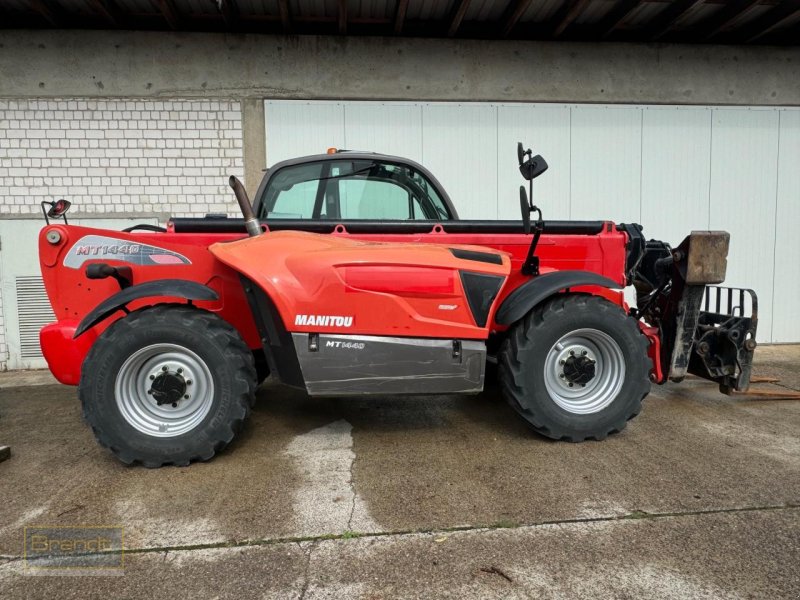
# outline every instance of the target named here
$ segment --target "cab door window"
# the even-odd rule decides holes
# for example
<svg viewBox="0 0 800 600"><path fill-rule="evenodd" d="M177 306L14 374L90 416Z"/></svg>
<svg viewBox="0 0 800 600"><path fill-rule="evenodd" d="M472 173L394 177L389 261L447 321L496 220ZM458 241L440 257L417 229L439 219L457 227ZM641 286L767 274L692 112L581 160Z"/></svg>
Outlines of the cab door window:
<svg viewBox="0 0 800 600"><path fill-rule="evenodd" d="M418 199L412 191L386 176L390 171L385 169L375 168L341 177L338 181L339 206L341 218L347 220L405 220L414 219L417 214L422 215Z"/></svg>
<svg viewBox="0 0 800 600"><path fill-rule="evenodd" d="M321 181L322 163L310 163L284 168L273 176L269 183L262 206L260 217L270 219L312 219Z"/></svg>
<svg viewBox="0 0 800 600"><path fill-rule="evenodd" d="M371 220L446 220L451 218L442 199L424 175L409 166L368 159L350 160L342 159L323 161L285 167L273 176L269 183L262 206L262 218L277 219Z"/></svg>

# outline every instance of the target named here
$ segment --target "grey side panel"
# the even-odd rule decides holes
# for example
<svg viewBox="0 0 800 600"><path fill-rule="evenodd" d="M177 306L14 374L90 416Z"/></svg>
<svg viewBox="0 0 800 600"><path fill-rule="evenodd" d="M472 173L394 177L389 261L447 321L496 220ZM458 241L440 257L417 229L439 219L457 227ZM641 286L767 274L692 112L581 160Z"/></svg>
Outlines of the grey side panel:
<svg viewBox="0 0 800 600"><path fill-rule="evenodd" d="M313 395L416 394L477 393L483 390L486 354L484 341L466 340L407 338L322 334L292 333L293 339L308 393ZM454 344L458 351L454 353Z"/></svg>

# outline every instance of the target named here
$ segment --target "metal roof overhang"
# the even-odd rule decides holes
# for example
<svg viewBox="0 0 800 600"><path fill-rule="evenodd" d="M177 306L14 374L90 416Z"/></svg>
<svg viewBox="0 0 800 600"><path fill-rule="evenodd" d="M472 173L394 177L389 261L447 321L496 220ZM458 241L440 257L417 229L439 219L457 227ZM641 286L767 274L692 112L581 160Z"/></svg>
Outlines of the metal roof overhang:
<svg viewBox="0 0 800 600"><path fill-rule="evenodd" d="M800 0L442 0L134 0L0 0L0 26L7 28L103 29L230 32L300 35L356 35L488 39L602 41L800 45Z"/></svg>

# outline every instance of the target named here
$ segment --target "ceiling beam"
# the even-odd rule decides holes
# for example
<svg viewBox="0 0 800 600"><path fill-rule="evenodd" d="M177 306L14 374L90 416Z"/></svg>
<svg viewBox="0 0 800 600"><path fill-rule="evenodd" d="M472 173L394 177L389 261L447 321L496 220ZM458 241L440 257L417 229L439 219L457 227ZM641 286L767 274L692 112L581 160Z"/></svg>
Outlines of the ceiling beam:
<svg viewBox="0 0 800 600"><path fill-rule="evenodd" d="M401 34L404 26L409 0L399 0L397 4L397 8L394 23L394 34Z"/></svg>
<svg viewBox="0 0 800 600"><path fill-rule="evenodd" d="M726 5L706 20L697 25L697 30L704 40L708 40L715 36L729 24L759 3L760 0L734 0Z"/></svg>
<svg viewBox="0 0 800 600"><path fill-rule="evenodd" d="M347 0L338 0L338 30L340 35L346 35L347 31Z"/></svg>
<svg viewBox="0 0 800 600"><path fill-rule="evenodd" d="M458 30L469 6L471 0L461 0L457 4L450 20L450 24L447 33L447 37L454 37Z"/></svg>
<svg viewBox="0 0 800 600"><path fill-rule="evenodd" d="M642 0L623 0L625 1L615 3L615 5L599 23L595 30L597 39L607 39L619 26L642 2Z"/></svg>
<svg viewBox="0 0 800 600"><path fill-rule="evenodd" d="M238 23L239 13L236 0L216 0L217 6L222 15L225 25L227 29L234 29Z"/></svg>
<svg viewBox="0 0 800 600"><path fill-rule="evenodd" d="M774 7L742 28L741 33L741 39L746 43L751 43L759 39L784 23L796 15L800 10L800 1L794 0L792 1L784 1Z"/></svg>
<svg viewBox="0 0 800 600"><path fill-rule="evenodd" d="M794 26L796 27L790 27L780 32L780 35L776 35L775 38L776 43L781 43L787 46L793 46L797 45L797 39L800 38L800 27Z"/></svg>
<svg viewBox="0 0 800 600"><path fill-rule="evenodd" d="M59 15L57 15L48 3L44 0L30 0L31 7L37 12L54 27L60 27L62 24L62 20Z"/></svg>
<svg viewBox="0 0 800 600"><path fill-rule="evenodd" d="M650 26L645 28L645 33L644 37L649 40L655 41L659 39L673 28L673 27L680 19L704 0L676 0L671 3L659 13Z"/></svg>
<svg viewBox="0 0 800 600"><path fill-rule="evenodd" d="M165 20L172 30L176 30L180 28L181 22L181 16L174 4L173 0L157 0L158 6Z"/></svg>
<svg viewBox="0 0 800 600"><path fill-rule="evenodd" d="M281 22L283 31L287 34L292 33L292 21L289 7L288 0L279 0L278 4Z"/></svg>
<svg viewBox="0 0 800 600"><path fill-rule="evenodd" d="M550 35L554 38L558 38L573 22L584 11L591 0L568 0L556 13L554 17Z"/></svg>
<svg viewBox="0 0 800 600"><path fill-rule="evenodd" d="M114 27L120 27L122 23L123 19L118 7L110 0L89 0L90 5L94 7L96 11L100 13L107 22Z"/></svg>
<svg viewBox="0 0 800 600"><path fill-rule="evenodd" d="M502 38L507 38L520 19L529 7L531 0L512 0L506 10L505 15L501 22L500 34Z"/></svg>

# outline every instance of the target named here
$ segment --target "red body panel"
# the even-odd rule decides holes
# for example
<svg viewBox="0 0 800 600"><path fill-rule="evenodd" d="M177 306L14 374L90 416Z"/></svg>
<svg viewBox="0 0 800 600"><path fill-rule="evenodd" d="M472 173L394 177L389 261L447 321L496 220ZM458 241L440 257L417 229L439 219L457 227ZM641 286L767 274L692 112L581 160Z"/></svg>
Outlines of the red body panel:
<svg viewBox="0 0 800 600"><path fill-rule="evenodd" d="M59 382L69 385L78 385L80 378L81 366L85 357L98 335L95 330L88 331L82 336L77 339L73 338L79 322L75 320L67 319L47 325L40 332L40 344L45 358L52 373Z"/></svg>
<svg viewBox="0 0 800 600"><path fill-rule="evenodd" d="M215 312L237 329L252 349L260 348L260 340L237 271L223 262L227 262L260 283L275 301L289 331L325 331L325 327L295 324L294 314L339 315L358 314L349 333L485 339L492 330L504 329L493 322L494 311L508 294L529 279L520 270L532 236L519 234L447 234L436 225L428 234L349 234L343 230L326 236L299 232L275 232L233 244L214 244L243 238L242 234L127 233L61 224L42 228L39 241L40 260L45 286L58 322L42 332L42 349L53 371L61 382L74 384L91 340L123 313L119 312L71 343L75 325L99 303L120 290L114 279L88 280L84 273L85 265L94 262L131 266L134 284L168 278L184 279L207 285L219 293L220 301L198 303L202 308ZM609 224L597 235L542 235L537 251L543 272L569 269L596 272L624 286L626 235ZM509 275L494 304L486 327L477 327L467 307L457 270ZM461 245L482 246L473 250L495 249L508 254L501 265L456 259L446 248ZM149 246L157 247L144 257L148 265L134 262L143 256L112 252L95 238L87 244L87 235L119 241L132 247ZM622 292L593 288L585 290L600 294L624 307ZM154 303L185 300L170 298L147 298L130 303L131 310ZM362 242L380 242L442 244L442 249L416 245L386 247ZM46 238L50 231L57 231L60 239L55 245ZM454 304L458 307L444 314L439 305ZM316 245L320 252L297 252Z"/></svg>
<svg viewBox="0 0 800 600"><path fill-rule="evenodd" d="M653 367L651 375L654 382L661 383L666 382L666 374L662 368L661 359L661 340L659 328L646 325L643 321L639 321L641 332L648 338L650 343L648 350L648 356L651 360Z"/></svg>
<svg viewBox="0 0 800 600"><path fill-rule="evenodd" d="M507 278L510 266L509 258L504 255L501 265L458 259L444 246L424 244L388 244L372 243L332 236L287 231L268 234L236 242L212 245L210 251L221 261L244 274L267 292L275 304L289 332L344 332L351 334L441 338L486 339L489 334L489 325L481 327L476 324L468 306L458 273L462 270ZM305 323L298 316L333 316L348 319L346 325L339 320ZM376 271L378 277L371 281L371 273ZM254 256L264 257L253 261Z"/></svg>

